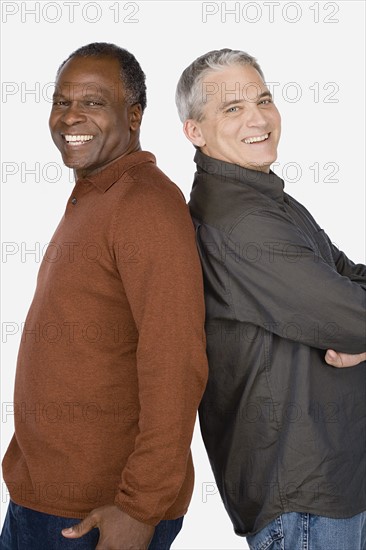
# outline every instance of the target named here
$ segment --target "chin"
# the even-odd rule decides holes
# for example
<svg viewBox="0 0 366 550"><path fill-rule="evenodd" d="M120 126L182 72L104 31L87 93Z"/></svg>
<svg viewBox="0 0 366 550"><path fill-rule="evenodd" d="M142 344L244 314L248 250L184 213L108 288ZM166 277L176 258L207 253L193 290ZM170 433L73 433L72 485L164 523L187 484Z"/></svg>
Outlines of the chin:
<svg viewBox="0 0 366 550"><path fill-rule="evenodd" d="M271 165L275 162L277 157L275 157L268 160L262 160L257 162L257 166L260 166L260 170L269 172Z"/></svg>
<svg viewBox="0 0 366 550"><path fill-rule="evenodd" d="M260 164L262 165L257 164L256 166L252 168L254 170L265 173L269 173L270 171L270 166L266 164Z"/></svg>
<svg viewBox="0 0 366 550"><path fill-rule="evenodd" d="M85 168L84 166L77 161L75 160L63 159L64 165L69 168L72 169L81 169Z"/></svg>

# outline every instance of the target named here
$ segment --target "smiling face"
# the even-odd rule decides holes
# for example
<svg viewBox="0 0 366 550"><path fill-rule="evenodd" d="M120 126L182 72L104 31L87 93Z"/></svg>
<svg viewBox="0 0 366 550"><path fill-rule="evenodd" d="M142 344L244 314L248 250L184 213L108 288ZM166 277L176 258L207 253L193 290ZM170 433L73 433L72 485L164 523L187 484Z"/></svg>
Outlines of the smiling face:
<svg viewBox="0 0 366 550"><path fill-rule="evenodd" d="M142 115L140 104L130 105L126 102L123 84L120 78L120 66L116 59L109 57L76 57L70 59L62 68L57 79L49 123L52 139L61 153L65 165L74 169L77 178L91 175L118 157L126 155L140 149L139 138L139 129Z"/></svg>
<svg viewBox="0 0 366 550"><path fill-rule="evenodd" d="M281 126L280 115L272 100L271 94L256 69L249 65L234 65L227 67L220 71L209 72L204 78L202 84L202 91L204 103L203 117L200 121L192 120L187 120L184 125L184 131L189 140L208 156L254 170L269 172L270 166L277 158L277 148L280 136Z"/></svg>

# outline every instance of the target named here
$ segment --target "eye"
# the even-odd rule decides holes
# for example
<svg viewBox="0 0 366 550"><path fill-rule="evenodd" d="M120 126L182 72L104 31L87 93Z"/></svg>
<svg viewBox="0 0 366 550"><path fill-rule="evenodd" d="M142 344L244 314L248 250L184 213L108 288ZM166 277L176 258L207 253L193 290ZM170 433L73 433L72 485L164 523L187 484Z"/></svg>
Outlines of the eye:
<svg viewBox="0 0 366 550"><path fill-rule="evenodd" d="M261 104L265 105L273 103L272 99L268 98L266 99L264 99L259 102L259 104Z"/></svg>
<svg viewBox="0 0 366 550"><path fill-rule="evenodd" d="M94 107L92 106L101 106L104 104L102 103L97 101L91 100L86 102L86 105Z"/></svg>
<svg viewBox="0 0 366 550"><path fill-rule="evenodd" d="M231 106L233 107L229 107L226 112L231 113L236 112L240 109L239 108L238 106Z"/></svg>
<svg viewBox="0 0 366 550"><path fill-rule="evenodd" d="M53 103L54 106L65 106L69 103L67 101L63 100L54 100Z"/></svg>

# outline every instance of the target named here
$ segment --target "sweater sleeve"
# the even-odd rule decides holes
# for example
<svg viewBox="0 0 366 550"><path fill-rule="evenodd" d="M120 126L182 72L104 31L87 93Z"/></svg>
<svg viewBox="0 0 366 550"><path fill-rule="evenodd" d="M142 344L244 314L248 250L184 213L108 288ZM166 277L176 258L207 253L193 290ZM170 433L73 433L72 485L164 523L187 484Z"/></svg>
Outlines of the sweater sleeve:
<svg viewBox="0 0 366 550"><path fill-rule="evenodd" d="M197 410L207 379L207 364L204 331L204 307L202 277L195 241L193 225L183 197L178 188L162 176L135 181L123 199L116 225L114 242L118 268L138 332L136 359L139 397L139 429L134 448L123 470L115 504L134 518L152 525L157 524L176 499L185 478L190 452L190 446Z"/></svg>
<svg viewBox="0 0 366 550"><path fill-rule="evenodd" d="M204 254L204 261L207 265L207 285L211 290L224 296L236 320L252 323L280 336L313 347L324 349L332 348L345 353L361 353L365 351L365 287L358 282L353 282L352 277L342 276L332 264L331 258L325 258L318 247L284 214L262 209L251 213L240 219L232 230L226 233L210 226L201 226L199 232L200 247ZM324 231L314 237L325 246Z"/></svg>

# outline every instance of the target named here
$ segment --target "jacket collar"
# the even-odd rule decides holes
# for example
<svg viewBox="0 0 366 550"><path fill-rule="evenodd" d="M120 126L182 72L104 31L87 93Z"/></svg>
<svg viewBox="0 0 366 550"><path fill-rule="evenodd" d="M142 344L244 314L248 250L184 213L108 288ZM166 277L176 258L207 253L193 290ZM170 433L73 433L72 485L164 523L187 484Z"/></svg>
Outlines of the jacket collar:
<svg viewBox="0 0 366 550"><path fill-rule="evenodd" d="M219 179L222 184L222 191L226 194L228 190L228 185L243 186L243 191L247 185L274 200L281 202L285 199L284 195L284 182L272 171L268 173L247 169L235 164L215 159L206 155L197 149L194 159L197 166L197 172L198 178L196 178L194 185L207 175L213 176L215 179Z"/></svg>
<svg viewBox="0 0 366 550"><path fill-rule="evenodd" d="M96 187L103 193L107 191L115 182L121 178L123 174L133 167L148 162L156 163L155 157L152 153L145 151L136 151L136 152L123 156L119 157L107 165L95 174L85 178L81 178L77 180L77 183L88 184L92 184Z"/></svg>

